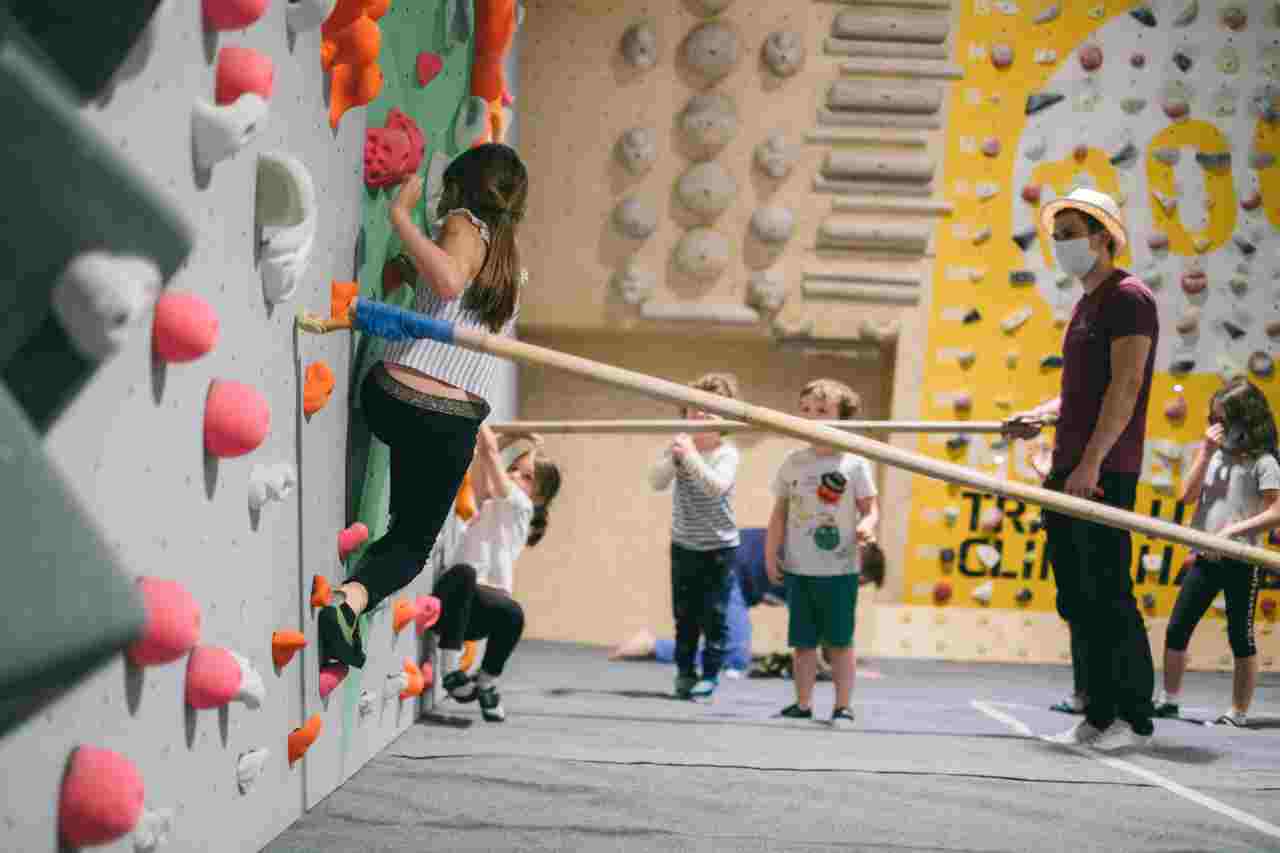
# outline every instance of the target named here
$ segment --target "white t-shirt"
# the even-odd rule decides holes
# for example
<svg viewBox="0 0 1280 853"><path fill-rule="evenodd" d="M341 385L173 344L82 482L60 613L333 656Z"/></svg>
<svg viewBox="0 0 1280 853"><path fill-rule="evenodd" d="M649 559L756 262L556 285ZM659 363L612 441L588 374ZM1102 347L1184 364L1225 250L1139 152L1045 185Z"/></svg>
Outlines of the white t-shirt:
<svg viewBox="0 0 1280 853"><path fill-rule="evenodd" d="M1228 455L1219 448L1210 458L1204 476L1202 490L1192 522L1193 527L1211 533L1217 533L1228 525L1253 517L1265 509L1262 492L1280 489L1280 464L1272 454L1265 453L1255 458L1239 459ZM1256 544L1257 533L1235 538Z"/></svg>
<svg viewBox="0 0 1280 853"><path fill-rule="evenodd" d="M854 531L861 517L855 501L878 495L867 462L859 456L846 452L820 456L811 446L790 452L783 462L772 484L774 495L787 500L787 519L782 568L787 573L811 576L832 576L860 573L860 559Z"/></svg>
<svg viewBox="0 0 1280 853"><path fill-rule="evenodd" d="M485 500L474 517L466 524L455 552L451 558L451 565L465 563L475 568L479 583L513 593L513 568L515 562L527 544L534 507L530 499L522 489L513 485L507 498L490 498Z"/></svg>

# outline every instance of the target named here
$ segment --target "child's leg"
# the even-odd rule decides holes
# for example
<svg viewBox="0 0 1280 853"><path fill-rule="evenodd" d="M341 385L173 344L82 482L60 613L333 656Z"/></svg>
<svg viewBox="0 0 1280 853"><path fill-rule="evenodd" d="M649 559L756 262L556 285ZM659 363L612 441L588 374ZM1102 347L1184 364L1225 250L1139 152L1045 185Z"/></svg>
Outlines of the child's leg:
<svg viewBox="0 0 1280 853"><path fill-rule="evenodd" d="M1185 667L1185 653L1194 630L1219 590L1219 586L1210 575L1211 563L1201 556L1197 558L1185 575L1167 627L1165 649L1164 704L1177 705Z"/></svg>
<svg viewBox="0 0 1280 853"><path fill-rule="evenodd" d="M1260 581L1260 572L1257 567L1234 561L1224 561L1219 568L1227 610L1228 634L1235 661L1232 697L1232 712L1242 714L1247 713L1255 691L1258 671L1253 626L1253 621Z"/></svg>
<svg viewBox="0 0 1280 853"><path fill-rule="evenodd" d="M502 673L506 663L522 636L525 620L522 606L503 591L481 585L477 587L471 628L468 632L468 639L479 639L483 636L489 638L478 678L482 686L496 680Z"/></svg>
<svg viewBox="0 0 1280 853"><path fill-rule="evenodd" d="M439 648L460 653L464 640L469 639L468 635L477 591L477 572L471 565L457 564L446 571L436 580L432 593L441 601L441 616L434 628L439 640Z"/></svg>
<svg viewBox="0 0 1280 853"><path fill-rule="evenodd" d="M848 708L850 704L852 691L855 679L856 657L852 646L846 647L829 647L833 680L835 685L835 708Z"/></svg>
<svg viewBox="0 0 1280 853"><path fill-rule="evenodd" d="M683 548L673 543L671 547L671 573L673 616L675 627L675 661L679 676L690 679L695 677L695 659L701 628L699 622L700 588L698 575L700 566L697 553Z"/></svg>
<svg viewBox="0 0 1280 853"><path fill-rule="evenodd" d="M818 651L816 647L793 648L793 677L795 685L797 704L803 709L811 709L814 689L816 683L818 667Z"/></svg>
<svg viewBox="0 0 1280 853"><path fill-rule="evenodd" d="M730 548L706 552L702 573L702 625L705 641L702 657L702 679L714 681L718 679L725 655L728 631L727 617L732 575L732 562L735 549Z"/></svg>

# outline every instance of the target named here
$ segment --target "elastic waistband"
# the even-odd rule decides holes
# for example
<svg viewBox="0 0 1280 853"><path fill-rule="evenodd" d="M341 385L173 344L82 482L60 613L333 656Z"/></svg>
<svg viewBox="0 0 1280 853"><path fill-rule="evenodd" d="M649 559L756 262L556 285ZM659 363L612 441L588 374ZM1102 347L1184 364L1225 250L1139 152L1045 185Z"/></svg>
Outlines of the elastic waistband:
<svg viewBox="0 0 1280 853"><path fill-rule="evenodd" d="M374 380L389 395L416 408L427 410L482 422L489 414L490 408L486 403L438 396L408 386L398 381L391 375L382 362L377 362L372 371Z"/></svg>
<svg viewBox="0 0 1280 853"><path fill-rule="evenodd" d="M1197 553L1196 557L1196 561L1219 566L1231 569L1242 569L1251 570L1255 568L1254 564L1228 557L1211 557Z"/></svg>

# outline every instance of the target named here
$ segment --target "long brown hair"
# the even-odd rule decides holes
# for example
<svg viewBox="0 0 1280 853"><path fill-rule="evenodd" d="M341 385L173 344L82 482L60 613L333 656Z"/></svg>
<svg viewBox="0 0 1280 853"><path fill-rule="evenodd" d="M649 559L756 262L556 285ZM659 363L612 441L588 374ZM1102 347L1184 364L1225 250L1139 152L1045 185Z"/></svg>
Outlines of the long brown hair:
<svg viewBox="0 0 1280 853"><path fill-rule="evenodd" d="M496 333L514 315L518 301L520 282L520 262L515 237L516 227L525 214L528 190L528 177L526 168L515 150L503 144L491 143L469 149L453 160L444 172L438 216L454 209L466 208L487 224L491 239L483 265L462 297L462 308L477 312L486 326Z"/></svg>
<svg viewBox="0 0 1280 853"><path fill-rule="evenodd" d="M1277 427L1265 394L1256 386L1242 378L1236 378L1215 392L1210 401L1211 418L1213 406L1221 402L1225 417L1224 428L1229 431L1239 431L1242 445L1232 448L1233 452L1249 456L1259 456L1265 453L1277 454Z"/></svg>

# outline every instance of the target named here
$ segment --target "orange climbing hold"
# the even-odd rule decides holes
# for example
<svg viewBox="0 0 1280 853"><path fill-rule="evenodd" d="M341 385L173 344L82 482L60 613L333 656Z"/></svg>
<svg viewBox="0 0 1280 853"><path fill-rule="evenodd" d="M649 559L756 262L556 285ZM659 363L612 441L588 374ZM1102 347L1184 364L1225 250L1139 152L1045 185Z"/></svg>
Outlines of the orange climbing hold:
<svg viewBox="0 0 1280 853"><path fill-rule="evenodd" d="M381 31L376 21L385 14L390 4L387 0L339 0L322 25L321 68L331 74L330 97L330 125L336 130L343 114L351 108L366 105L377 97L383 85L383 75L377 61L381 46Z"/></svg>
<svg viewBox="0 0 1280 853"><path fill-rule="evenodd" d="M300 759L318 738L322 728L323 722L320 714L314 714L303 726L293 730L288 737L288 753L289 763L291 767Z"/></svg>
<svg viewBox="0 0 1280 853"><path fill-rule="evenodd" d="M424 691L426 683L423 673L417 665L409 658L404 658L403 667L407 682L406 686L400 691L399 696L402 700L418 696Z"/></svg>
<svg viewBox="0 0 1280 853"><path fill-rule="evenodd" d="M457 493L455 501L455 511L458 517L465 522L470 521L477 511L476 499L470 475L470 471L468 470Z"/></svg>
<svg viewBox="0 0 1280 853"><path fill-rule="evenodd" d="M272 658L277 668L282 668L290 662L298 650L306 646L306 638L302 632L295 630L273 631L272 638Z"/></svg>
<svg viewBox="0 0 1280 853"><path fill-rule="evenodd" d="M334 280L331 285L330 319L342 319L346 317L351 304L359 294L359 281L340 281Z"/></svg>
<svg viewBox="0 0 1280 853"><path fill-rule="evenodd" d="M512 101L505 75L505 61L516 30L517 19L516 0L475 0L476 25L474 57L472 70L470 94L483 100L487 107L487 130L477 142L504 142L507 129L502 106Z"/></svg>
<svg viewBox="0 0 1280 853"><path fill-rule="evenodd" d="M333 373L324 361L316 361L308 365L306 370L303 396L304 400L304 414L309 417L317 413L326 405L335 386L335 378Z"/></svg>
<svg viewBox="0 0 1280 853"><path fill-rule="evenodd" d="M328 606L331 600L332 589L327 579L324 576L316 574L313 578L312 590L310 598L310 603L313 608L318 608Z"/></svg>
<svg viewBox="0 0 1280 853"><path fill-rule="evenodd" d="M402 598L395 601L393 607L393 632L397 634L408 624L416 619L417 613L417 608L406 598Z"/></svg>
<svg viewBox="0 0 1280 853"><path fill-rule="evenodd" d="M470 670L474 664L477 652L477 643L473 640L468 640L464 642L464 651L458 665L458 669L465 672Z"/></svg>

